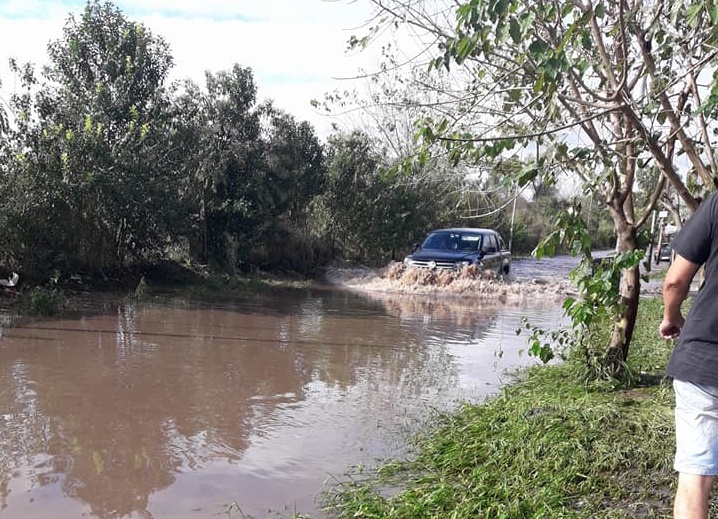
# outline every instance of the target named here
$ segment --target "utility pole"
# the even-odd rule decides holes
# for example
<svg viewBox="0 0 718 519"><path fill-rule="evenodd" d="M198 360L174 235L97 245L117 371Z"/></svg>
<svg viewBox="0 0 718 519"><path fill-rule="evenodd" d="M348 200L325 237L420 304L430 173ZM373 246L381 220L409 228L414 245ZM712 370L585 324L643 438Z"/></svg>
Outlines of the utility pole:
<svg viewBox="0 0 718 519"><path fill-rule="evenodd" d="M661 258L660 257L660 252L663 244L666 222L665 220L668 215L668 211L660 211L658 215L659 217L659 234L658 238L657 249L658 253L656 258L656 264L660 263Z"/></svg>
<svg viewBox="0 0 718 519"><path fill-rule="evenodd" d="M509 243L508 247L510 252L512 249L512 244L514 229L515 214L516 206L516 200L518 196L518 182L515 181L515 189L513 199L513 204L511 217L510 234L509 239Z"/></svg>
<svg viewBox="0 0 718 519"><path fill-rule="evenodd" d="M650 232L650 240L647 253L648 258L645 263L647 272L651 272L651 265L654 247L655 232L657 217L657 212L658 211L654 210L652 216L652 220Z"/></svg>

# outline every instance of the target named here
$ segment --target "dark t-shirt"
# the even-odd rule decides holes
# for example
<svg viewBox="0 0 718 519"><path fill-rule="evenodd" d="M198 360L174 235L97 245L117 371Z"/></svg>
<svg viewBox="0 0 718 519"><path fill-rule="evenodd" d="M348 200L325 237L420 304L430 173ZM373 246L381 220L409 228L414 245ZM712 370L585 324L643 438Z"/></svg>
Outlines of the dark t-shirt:
<svg viewBox="0 0 718 519"><path fill-rule="evenodd" d="M704 282L695 298L667 367L667 374L675 379L718 386L718 196L714 193L704 201L671 242L672 249L682 257L696 264L704 264Z"/></svg>

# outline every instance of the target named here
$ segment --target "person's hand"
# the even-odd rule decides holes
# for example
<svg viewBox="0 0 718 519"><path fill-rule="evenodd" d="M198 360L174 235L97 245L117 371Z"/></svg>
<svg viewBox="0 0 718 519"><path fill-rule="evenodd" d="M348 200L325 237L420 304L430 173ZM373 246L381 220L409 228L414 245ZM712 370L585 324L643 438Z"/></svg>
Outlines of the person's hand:
<svg viewBox="0 0 718 519"><path fill-rule="evenodd" d="M681 317L674 319L666 319L665 317L659 326L659 333L663 339L674 339L678 337L682 328L685 320Z"/></svg>

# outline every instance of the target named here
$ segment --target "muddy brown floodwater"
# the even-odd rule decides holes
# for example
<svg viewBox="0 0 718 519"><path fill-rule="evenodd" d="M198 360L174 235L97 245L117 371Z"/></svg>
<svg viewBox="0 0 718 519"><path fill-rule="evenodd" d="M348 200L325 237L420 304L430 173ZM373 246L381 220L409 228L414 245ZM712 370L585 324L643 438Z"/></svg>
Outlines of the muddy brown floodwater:
<svg viewBox="0 0 718 519"><path fill-rule="evenodd" d="M520 297L510 304L482 300L372 291L363 293L326 285L304 290L282 290L218 302L168 299L139 303L95 304L74 316L11 324L0 329L0 517L31 519L118 518L191 519L222 517L287 517L296 512L323 516L316 500L323 488L357 464L373 465L377 459L405 454L406 438L418 430L433 410L446 411L465 400L479 401L507 381L506 371L535 361L523 352L525 337L515 335L522 315L547 328L563 320L557 298Z"/></svg>

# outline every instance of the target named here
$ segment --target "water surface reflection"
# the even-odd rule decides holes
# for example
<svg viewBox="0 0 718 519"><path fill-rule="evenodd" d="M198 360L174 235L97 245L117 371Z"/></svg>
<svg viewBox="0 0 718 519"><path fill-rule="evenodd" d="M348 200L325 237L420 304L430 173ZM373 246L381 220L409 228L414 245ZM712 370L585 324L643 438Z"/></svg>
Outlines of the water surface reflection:
<svg viewBox="0 0 718 519"><path fill-rule="evenodd" d="M325 480L356 463L370 463L378 457L401 454L403 433L411 432L430 409L450 410L460 399L477 399L496 390L506 368L529 362L515 333L521 314L544 326L560 320L561 310L556 304L540 307L476 307L465 302L434 301L412 297L375 299L333 290L308 290L255 295L230 302L203 303L175 300L138 304L117 303L110 312L93 312L59 320L45 320L3 330L0 344L0 516L31 518L201 518L225 516L229 503L238 502L245 517L285 517L294 512L317 513L314 501Z"/></svg>

